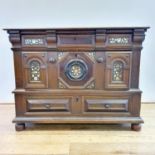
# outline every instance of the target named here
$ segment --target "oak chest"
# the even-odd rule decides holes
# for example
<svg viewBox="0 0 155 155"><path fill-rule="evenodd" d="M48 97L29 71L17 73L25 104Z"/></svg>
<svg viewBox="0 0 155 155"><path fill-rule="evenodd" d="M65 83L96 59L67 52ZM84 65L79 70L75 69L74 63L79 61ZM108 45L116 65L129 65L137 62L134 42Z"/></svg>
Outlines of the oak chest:
<svg viewBox="0 0 155 155"><path fill-rule="evenodd" d="M6 29L9 34L9 38L11 43L14 56L14 61L16 85L16 89L14 90L15 98L16 116L13 122L15 122L17 131L25 129L25 123L108 123L131 123L131 128L134 130L140 130L140 125L143 121L140 116L141 98L141 92L139 89L139 78L140 56L142 48L142 43L146 34L144 34L148 27L130 27L110 28L72 28L40 29Z"/></svg>

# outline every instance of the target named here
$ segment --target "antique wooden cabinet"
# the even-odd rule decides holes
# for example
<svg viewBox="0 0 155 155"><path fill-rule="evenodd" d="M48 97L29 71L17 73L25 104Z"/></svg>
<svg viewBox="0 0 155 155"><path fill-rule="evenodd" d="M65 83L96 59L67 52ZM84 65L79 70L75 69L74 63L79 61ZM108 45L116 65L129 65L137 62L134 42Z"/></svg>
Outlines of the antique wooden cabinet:
<svg viewBox="0 0 155 155"><path fill-rule="evenodd" d="M11 43L14 56L14 61L16 85L16 89L14 90L15 98L16 116L13 122L15 122L17 131L25 129L25 123L107 123L131 123L131 129L136 130L140 130L140 125L143 121L140 116L141 98L141 92L139 89L139 76L140 56L142 48L142 43L144 39L146 31L149 27L122 27L110 28L75 28L31 29L6 29L9 34L9 38Z"/></svg>

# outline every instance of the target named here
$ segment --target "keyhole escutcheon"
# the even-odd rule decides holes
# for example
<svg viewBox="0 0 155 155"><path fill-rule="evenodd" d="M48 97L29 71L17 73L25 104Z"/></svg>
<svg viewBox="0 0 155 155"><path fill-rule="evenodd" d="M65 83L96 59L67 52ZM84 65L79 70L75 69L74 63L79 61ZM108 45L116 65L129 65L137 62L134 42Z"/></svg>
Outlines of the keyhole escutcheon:
<svg viewBox="0 0 155 155"><path fill-rule="evenodd" d="M79 96L77 96L76 95L75 100L76 103L79 102Z"/></svg>

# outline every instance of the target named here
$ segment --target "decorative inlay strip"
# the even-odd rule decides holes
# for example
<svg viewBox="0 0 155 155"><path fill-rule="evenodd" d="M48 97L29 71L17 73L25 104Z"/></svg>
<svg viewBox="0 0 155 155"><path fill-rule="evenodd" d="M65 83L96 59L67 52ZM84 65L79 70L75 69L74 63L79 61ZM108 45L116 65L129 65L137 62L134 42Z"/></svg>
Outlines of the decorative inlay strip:
<svg viewBox="0 0 155 155"><path fill-rule="evenodd" d="M37 39L33 38L34 39L26 38L28 39L24 39L24 44L27 45L43 45L44 43L43 39L41 38L35 38Z"/></svg>
<svg viewBox="0 0 155 155"><path fill-rule="evenodd" d="M120 37L118 38L109 38L109 43L112 44L128 44L129 42L129 38L123 37L122 38Z"/></svg>
<svg viewBox="0 0 155 155"><path fill-rule="evenodd" d="M131 43L131 36L129 35L120 35L116 34L118 35L109 35L108 38L108 44L113 45L111 44L118 45L116 44L121 45L127 45Z"/></svg>

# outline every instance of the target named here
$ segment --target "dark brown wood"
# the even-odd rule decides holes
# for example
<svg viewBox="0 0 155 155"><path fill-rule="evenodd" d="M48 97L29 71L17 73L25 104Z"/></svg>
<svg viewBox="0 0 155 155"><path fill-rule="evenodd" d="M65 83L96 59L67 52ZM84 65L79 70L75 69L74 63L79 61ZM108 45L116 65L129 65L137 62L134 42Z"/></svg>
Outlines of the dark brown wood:
<svg viewBox="0 0 155 155"><path fill-rule="evenodd" d="M6 29L9 34L9 38L12 45L12 49L14 53L14 62L15 70L16 88L13 92L15 95L16 113L16 117L13 122L17 123L16 128L17 131L24 129L24 123L28 122L35 123L130 123L132 124L131 128L134 130L138 129L140 123L144 123L140 116L141 92L139 89L139 79L140 55L142 47L142 43L145 37L145 33L148 27L118 27L114 28L108 27L102 28L79 28L27 29Z"/></svg>
<svg viewBox="0 0 155 155"><path fill-rule="evenodd" d="M134 131L140 131L141 129L141 124L131 124L131 129Z"/></svg>
<svg viewBox="0 0 155 155"><path fill-rule="evenodd" d="M15 130L18 131L23 131L25 128L25 123L16 123L15 126Z"/></svg>

